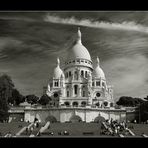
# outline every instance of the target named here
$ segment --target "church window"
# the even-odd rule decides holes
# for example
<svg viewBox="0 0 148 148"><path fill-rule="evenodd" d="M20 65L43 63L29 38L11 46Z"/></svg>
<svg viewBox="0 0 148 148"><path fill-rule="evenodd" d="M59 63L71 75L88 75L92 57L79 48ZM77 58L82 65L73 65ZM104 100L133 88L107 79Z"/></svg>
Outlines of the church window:
<svg viewBox="0 0 148 148"><path fill-rule="evenodd" d="M92 82L92 86L94 86L94 82Z"/></svg>
<svg viewBox="0 0 148 148"><path fill-rule="evenodd" d="M75 63L75 60L72 62Z"/></svg>
<svg viewBox="0 0 148 148"><path fill-rule="evenodd" d="M87 61L84 62L87 63Z"/></svg>
<svg viewBox="0 0 148 148"><path fill-rule="evenodd" d="M67 97L69 97L69 91L67 91Z"/></svg>
<svg viewBox="0 0 148 148"><path fill-rule="evenodd" d="M96 84L96 86L100 86L100 81L97 81Z"/></svg>
<svg viewBox="0 0 148 148"><path fill-rule="evenodd" d="M87 71L85 71L85 76L87 79Z"/></svg>
<svg viewBox="0 0 148 148"><path fill-rule="evenodd" d="M57 98L58 97L58 93L54 93L54 97Z"/></svg>
<svg viewBox="0 0 148 148"><path fill-rule="evenodd" d="M74 85L74 93L77 94L77 92L78 86L76 85Z"/></svg>
<svg viewBox="0 0 148 148"><path fill-rule="evenodd" d="M54 86L57 87L59 86L59 83L58 82L54 82Z"/></svg>
<svg viewBox="0 0 148 148"><path fill-rule="evenodd" d="M78 73L79 72L75 71L75 80L78 80Z"/></svg>
<svg viewBox="0 0 148 148"><path fill-rule="evenodd" d="M84 76L84 71L82 69L81 74L81 76Z"/></svg>
<svg viewBox="0 0 148 148"><path fill-rule="evenodd" d="M105 101L103 104L105 105L103 106L108 106L108 102Z"/></svg>
<svg viewBox="0 0 148 148"><path fill-rule="evenodd" d="M105 84L106 83L102 82L102 86L105 86Z"/></svg>
<svg viewBox="0 0 148 148"><path fill-rule="evenodd" d="M66 72L66 78L68 78L68 72Z"/></svg>
<svg viewBox="0 0 148 148"><path fill-rule="evenodd" d="M57 82L54 82L54 86L56 87L57 86Z"/></svg>
<svg viewBox="0 0 148 148"><path fill-rule="evenodd" d="M71 77L71 71L69 71L69 77Z"/></svg>
<svg viewBox="0 0 148 148"><path fill-rule="evenodd" d="M82 59L81 62L84 62Z"/></svg>
<svg viewBox="0 0 148 148"><path fill-rule="evenodd" d="M99 107L100 105L100 103L98 101L95 105Z"/></svg>
<svg viewBox="0 0 148 148"><path fill-rule="evenodd" d="M99 93L97 93L96 96L99 97L102 95Z"/></svg>
<svg viewBox="0 0 148 148"><path fill-rule="evenodd" d="M113 107L113 103L110 103L110 107Z"/></svg>
<svg viewBox="0 0 148 148"><path fill-rule="evenodd" d="M85 89L85 88L84 84L82 88Z"/></svg>
<svg viewBox="0 0 148 148"><path fill-rule="evenodd" d="M85 91L83 91L83 97L85 97Z"/></svg>

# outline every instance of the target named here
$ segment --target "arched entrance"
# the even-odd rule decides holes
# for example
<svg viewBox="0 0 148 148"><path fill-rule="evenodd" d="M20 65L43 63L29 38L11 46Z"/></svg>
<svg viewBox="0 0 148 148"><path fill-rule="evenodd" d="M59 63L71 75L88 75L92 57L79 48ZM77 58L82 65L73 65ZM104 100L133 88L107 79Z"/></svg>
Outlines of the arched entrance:
<svg viewBox="0 0 148 148"><path fill-rule="evenodd" d="M86 105L86 101L82 101L81 104L82 107L85 107Z"/></svg>
<svg viewBox="0 0 148 148"><path fill-rule="evenodd" d="M37 121L41 122L41 119L39 114L36 114L35 119L36 121L39 120Z"/></svg>
<svg viewBox="0 0 148 148"><path fill-rule="evenodd" d="M82 121L81 117L77 115L73 115L70 119L71 122L74 123L81 122Z"/></svg>
<svg viewBox="0 0 148 148"><path fill-rule="evenodd" d="M113 107L114 104L111 102L110 105L110 107Z"/></svg>
<svg viewBox="0 0 148 148"><path fill-rule="evenodd" d="M100 105L100 103L98 102L95 104L98 108Z"/></svg>
<svg viewBox="0 0 148 148"><path fill-rule="evenodd" d="M64 106L68 106L66 107L70 106L70 103L68 102L63 103L66 105Z"/></svg>
<svg viewBox="0 0 148 148"><path fill-rule="evenodd" d="M72 103L73 107L78 107L78 102L74 102Z"/></svg>
<svg viewBox="0 0 148 148"><path fill-rule="evenodd" d="M106 101L103 103L105 107L108 106L108 102Z"/></svg>
<svg viewBox="0 0 148 148"><path fill-rule="evenodd" d="M46 122L51 121L49 122L53 123L57 122L57 120L54 116L50 115L45 119Z"/></svg>

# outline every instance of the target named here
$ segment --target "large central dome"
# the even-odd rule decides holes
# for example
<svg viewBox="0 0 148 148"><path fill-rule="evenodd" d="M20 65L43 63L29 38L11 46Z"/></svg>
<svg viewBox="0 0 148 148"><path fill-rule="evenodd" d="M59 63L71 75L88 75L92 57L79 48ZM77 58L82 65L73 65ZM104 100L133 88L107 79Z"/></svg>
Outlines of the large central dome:
<svg viewBox="0 0 148 148"><path fill-rule="evenodd" d="M72 59L70 60L75 59L85 59L91 61L91 58L89 53L87 49L81 44L78 44L78 43L74 45L70 51L68 55L68 59Z"/></svg>
<svg viewBox="0 0 148 148"><path fill-rule="evenodd" d="M76 43L69 51L67 60L82 59L88 60L91 61L91 58L89 53L87 49L82 45L81 40L81 33L79 28L78 30L77 39Z"/></svg>

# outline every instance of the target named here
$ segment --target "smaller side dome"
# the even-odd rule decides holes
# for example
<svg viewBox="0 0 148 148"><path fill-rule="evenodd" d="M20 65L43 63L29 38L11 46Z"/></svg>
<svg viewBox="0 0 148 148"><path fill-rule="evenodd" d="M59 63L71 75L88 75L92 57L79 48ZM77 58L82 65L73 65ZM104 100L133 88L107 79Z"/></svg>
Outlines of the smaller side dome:
<svg viewBox="0 0 148 148"><path fill-rule="evenodd" d="M61 79L59 78L64 77L64 74L60 67L60 61L58 57L57 59L57 66L54 70L53 77L56 79Z"/></svg>
<svg viewBox="0 0 148 148"><path fill-rule="evenodd" d="M97 59L97 65L95 69L94 70L94 75L96 78L100 78L105 79L105 75L103 71L100 66L100 62L98 56Z"/></svg>

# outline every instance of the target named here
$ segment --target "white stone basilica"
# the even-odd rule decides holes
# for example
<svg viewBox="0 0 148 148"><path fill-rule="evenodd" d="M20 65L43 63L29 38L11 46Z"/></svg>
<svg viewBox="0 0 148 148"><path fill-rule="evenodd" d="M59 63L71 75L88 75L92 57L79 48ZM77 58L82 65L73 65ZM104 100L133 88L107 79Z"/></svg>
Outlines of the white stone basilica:
<svg viewBox="0 0 148 148"><path fill-rule="evenodd" d="M98 57L97 56L96 62L97 62L95 67L94 67L92 62L91 57L88 51L83 45L81 41L81 33L79 28L78 30L77 37L76 41L74 45L71 49L69 49L68 57L65 63L63 71L60 67L60 61L58 57L57 60L57 65L54 71L52 79L49 82L46 94L57 101L59 106L72 107L88 107L92 108L97 107L99 108L110 107L114 106L113 91L112 86L107 85L105 75L103 71L100 66L100 62Z"/></svg>

